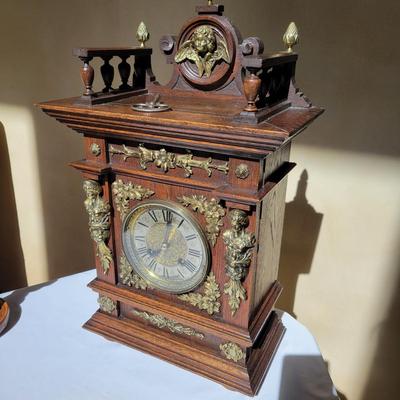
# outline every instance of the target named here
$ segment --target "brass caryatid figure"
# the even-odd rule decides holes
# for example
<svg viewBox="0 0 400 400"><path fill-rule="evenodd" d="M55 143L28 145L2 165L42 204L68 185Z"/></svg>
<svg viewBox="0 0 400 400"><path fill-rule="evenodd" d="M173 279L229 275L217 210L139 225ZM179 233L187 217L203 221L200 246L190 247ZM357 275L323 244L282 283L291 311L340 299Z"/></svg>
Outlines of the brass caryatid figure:
<svg viewBox="0 0 400 400"><path fill-rule="evenodd" d="M110 205L101 198L102 188L98 182L91 180L85 180L83 186L83 188L86 194L86 199L84 203L86 209L89 216L89 230L92 240L97 244L97 256L99 257L104 273L107 275L112 261L112 255L111 250L107 247L106 242L110 235L111 216Z"/></svg>
<svg viewBox="0 0 400 400"><path fill-rule="evenodd" d="M198 70L198 74L200 78L205 74L207 78L211 76L212 71L215 65L218 61L222 60L229 64L231 61L226 41L223 39L218 39L213 29L207 25L203 25L196 28L189 40L185 41L175 56L176 63L181 63L186 60L190 60L196 64Z"/></svg>
<svg viewBox="0 0 400 400"><path fill-rule="evenodd" d="M238 309L242 300L246 300L247 296L246 291L241 282L245 277L247 273L247 269L250 265L252 256L252 250L256 243L254 234L246 232L249 221L247 214L241 210L235 209L230 214L231 229L224 232L223 239L226 246L226 252L225 256L226 266L226 272L230 279L224 286L224 293L229 296L229 303L232 315L234 315Z"/></svg>

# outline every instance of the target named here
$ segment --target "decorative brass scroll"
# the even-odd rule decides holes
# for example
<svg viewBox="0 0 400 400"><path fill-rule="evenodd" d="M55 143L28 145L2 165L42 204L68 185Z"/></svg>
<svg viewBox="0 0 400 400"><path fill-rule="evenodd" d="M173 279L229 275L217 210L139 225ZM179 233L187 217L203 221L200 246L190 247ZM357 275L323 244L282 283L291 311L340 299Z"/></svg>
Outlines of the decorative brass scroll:
<svg viewBox="0 0 400 400"><path fill-rule="evenodd" d="M145 280L135 273L133 269L124 255L120 257L120 274L121 282L125 285L132 287L136 289L146 290L151 287Z"/></svg>
<svg viewBox="0 0 400 400"><path fill-rule="evenodd" d="M180 300L187 302L201 310L205 310L211 315L220 311L220 307L221 305L218 299L222 296L221 295L218 284L216 281L214 273L211 272L208 277L204 285L204 289L203 294L197 293L193 293L185 294L178 296Z"/></svg>
<svg viewBox="0 0 400 400"><path fill-rule="evenodd" d="M220 232L220 228L223 226L222 219L225 215L225 211L222 206L220 206L217 200L212 198L209 202L206 197L201 195L194 195L192 196L182 196L180 199L178 196L178 201L182 203L186 207L191 206L193 210L198 212L203 215L204 215L207 223L206 228L206 235L212 246L215 246L218 237Z"/></svg>
<svg viewBox="0 0 400 400"><path fill-rule="evenodd" d="M103 200L101 196L102 192L102 188L98 182L91 180L86 180L83 184L83 188L86 194L86 199L84 203L86 209L89 216L89 230L92 240L94 240L97 246L97 256L99 257L104 273L108 274L111 262L112 262L112 251L107 247L106 242L109 238L110 234L111 219L110 206L107 202Z"/></svg>
<svg viewBox="0 0 400 400"><path fill-rule="evenodd" d="M228 360L232 360L236 363L245 358L245 354L243 350L236 344L229 342L228 343L222 344L219 346L221 351Z"/></svg>
<svg viewBox="0 0 400 400"><path fill-rule="evenodd" d="M123 155L124 162L125 161L130 158L138 158L142 169L146 170L149 163L153 163L165 173L171 169L180 168L184 169L186 177L190 178L193 174L193 168L197 168L205 170L211 178L213 170L217 170L225 174L229 173L229 167L228 163L220 164L214 164L212 158L202 161L194 159L192 154L178 155L168 152L163 148L159 150L150 150L141 145L137 148L129 148L123 144L122 149L118 149L113 146L110 146L109 153L115 155Z"/></svg>
<svg viewBox="0 0 400 400"><path fill-rule="evenodd" d="M106 296L100 295L98 301L99 306L101 311L111 314L112 312L116 310L116 306L117 306L116 302Z"/></svg>
<svg viewBox="0 0 400 400"><path fill-rule="evenodd" d="M254 234L246 232L249 221L247 214L244 211L235 209L231 212L229 216L232 228L224 232L223 239L226 246L226 252L225 257L226 265L225 269L230 281L224 285L224 293L229 296L229 303L232 315L234 316L240 305L241 300L246 300L247 296L246 291L241 282L246 275L247 269L250 265L252 256L252 248L256 245L256 240Z"/></svg>
<svg viewBox="0 0 400 400"><path fill-rule="evenodd" d="M200 79L205 74L208 79L211 75L214 67L218 61L222 60L228 64L230 64L231 60L229 53L227 44L224 38L218 38L211 26L207 25L202 25L196 28L190 38L182 44L175 57L175 63L181 63L187 60L194 62L197 68Z"/></svg>
<svg viewBox="0 0 400 400"><path fill-rule="evenodd" d="M173 320L168 319L160 315L152 314L135 310L133 310L133 314L147 321L158 328L162 329L166 328L173 333L179 334L183 334L189 336L193 336L203 340L205 336L201 333L200 333L189 327L184 326Z"/></svg>
<svg viewBox="0 0 400 400"><path fill-rule="evenodd" d="M122 180L118 180L112 184L112 192L114 196L114 201L117 209L120 214L121 221L125 218L128 213L129 209L129 200L141 200L146 199L152 196L154 192L141 186L137 186L130 182L125 184Z"/></svg>

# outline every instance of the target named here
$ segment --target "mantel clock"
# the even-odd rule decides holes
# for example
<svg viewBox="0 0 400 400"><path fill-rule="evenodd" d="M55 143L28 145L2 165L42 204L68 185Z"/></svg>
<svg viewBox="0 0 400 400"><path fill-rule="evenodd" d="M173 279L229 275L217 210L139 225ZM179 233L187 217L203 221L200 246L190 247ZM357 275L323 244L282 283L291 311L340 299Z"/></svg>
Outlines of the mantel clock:
<svg viewBox="0 0 400 400"><path fill-rule="evenodd" d="M136 34L141 46L129 48L76 48L73 53L82 61L81 74L85 90L80 97L40 103L43 111L83 135L85 159L70 164L83 173L83 190L96 263L97 278L88 285L99 295L99 310L85 323L85 328L168 361L249 395L257 394L284 332L284 327L274 307L282 289L277 278L284 212L287 177L294 164L289 162L291 140L323 112L315 106L295 87L295 71L298 55L292 50L298 39L297 28L292 22L284 36L286 51L264 54L264 43L257 37L242 38L239 32L223 14L224 6L208 4L197 7L197 16L185 23L178 36L167 35L161 38L160 46L174 72L170 81L165 87L158 83L151 69L152 49L145 45L150 35L142 22ZM95 58L103 61L99 71L105 86L97 91L93 86L95 71L90 62ZM115 61L121 82L115 79Z"/></svg>

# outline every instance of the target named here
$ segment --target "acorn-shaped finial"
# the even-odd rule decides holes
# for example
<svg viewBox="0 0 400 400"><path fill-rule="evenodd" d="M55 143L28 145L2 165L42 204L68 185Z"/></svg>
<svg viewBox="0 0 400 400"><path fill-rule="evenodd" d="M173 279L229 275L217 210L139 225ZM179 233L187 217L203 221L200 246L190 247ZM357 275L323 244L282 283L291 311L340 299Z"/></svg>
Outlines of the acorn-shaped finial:
<svg viewBox="0 0 400 400"><path fill-rule="evenodd" d="M136 36L140 44L140 47L143 48L145 47L145 43L149 40L150 36L150 35L144 22L141 22L138 28Z"/></svg>
<svg viewBox="0 0 400 400"><path fill-rule="evenodd" d="M293 50L293 46L294 46L299 43L299 33L296 24L293 22L291 22L288 27L283 37L283 41L286 47L288 52L292 52Z"/></svg>

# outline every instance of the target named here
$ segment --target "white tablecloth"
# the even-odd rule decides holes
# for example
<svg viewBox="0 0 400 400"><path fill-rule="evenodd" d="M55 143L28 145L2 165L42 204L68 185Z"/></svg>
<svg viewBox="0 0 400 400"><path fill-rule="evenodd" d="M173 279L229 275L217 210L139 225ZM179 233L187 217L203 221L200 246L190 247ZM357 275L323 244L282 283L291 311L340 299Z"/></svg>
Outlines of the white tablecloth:
<svg viewBox="0 0 400 400"><path fill-rule="evenodd" d="M11 311L9 326L0 337L0 400L7 400L137 400L201 400L225 400L248 399L244 395L230 391L213 382L133 349L104 339L100 336L84 330L81 326L97 309L97 296L85 285L96 276L94 270L60 279L46 284L18 290L1 296L9 303ZM287 330L262 387L257 399L275 400L336 399L335 390L315 340L307 329L284 312L282 318Z"/></svg>

